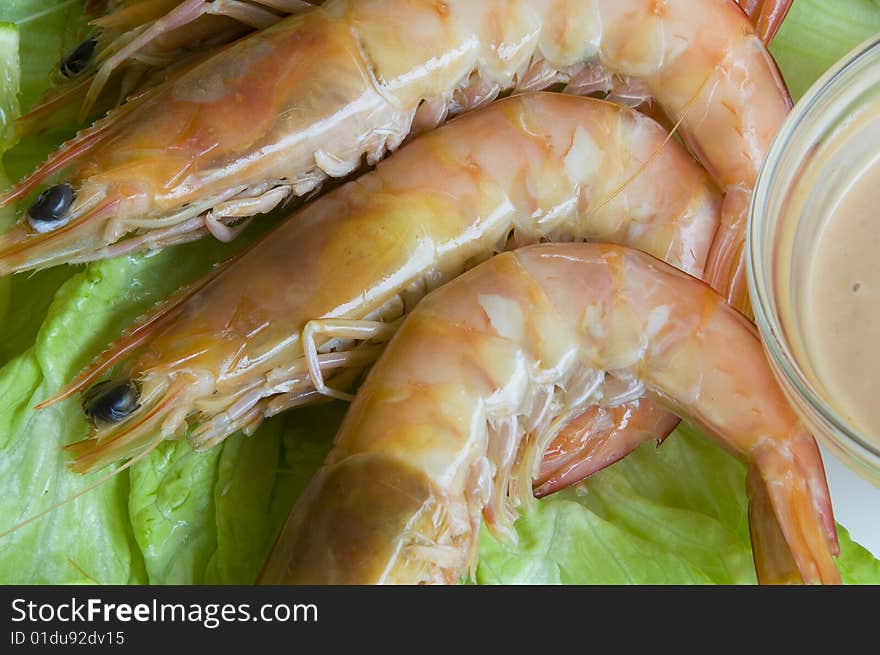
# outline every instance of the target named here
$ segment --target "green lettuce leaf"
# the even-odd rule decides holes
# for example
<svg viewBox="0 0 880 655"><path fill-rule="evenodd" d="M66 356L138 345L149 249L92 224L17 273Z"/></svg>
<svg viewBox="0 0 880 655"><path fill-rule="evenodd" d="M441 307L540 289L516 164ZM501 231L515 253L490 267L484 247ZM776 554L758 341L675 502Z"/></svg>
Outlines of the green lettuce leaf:
<svg viewBox="0 0 880 655"><path fill-rule="evenodd" d="M26 111L31 108L50 85L59 62L64 54L81 42L88 32L87 18L83 13L83 0L4 0L0 12L0 20L15 23L20 29L21 91L19 99L22 109ZM35 164L43 160L56 146L75 132L76 125L66 125L53 128L35 136L22 140L5 159L8 174L11 179L18 179L32 170Z"/></svg>
<svg viewBox="0 0 880 655"><path fill-rule="evenodd" d="M34 343L37 333L42 325L55 294L64 282L70 278L74 271L70 266L60 266L35 273L31 275L17 275L0 278L0 298L6 298L5 304L0 299L0 365L25 351Z"/></svg>
<svg viewBox="0 0 880 655"><path fill-rule="evenodd" d="M185 442L163 444L144 464L135 466L131 473L130 511L135 537L143 553L149 579L152 584L247 584L255 580L277 534L295 500L324 459L346 407L341 402L305 409L269 420L251 438L238 434L227 439L222 446L203 453L193 452Z"/></svg>
<svg viewBox="0 0 880 655"><path fill-rule="evenodd" d="M0 111L7 119L3 132L7 137L0 147L0 153L4 153L2 165L10 179L15 180L32 170L61 142L73 134L75 126L61 126L14 144L8 128L20 106L29 110L50 85L52 75L62 55L79 41L88 30L80 0L5 0L0 8L0 20L15 24L19 32L19 52L0 55L4 60L4 74L0 79ZM18 275L0 279L0 364L21 353L32 344L56 290L73 274L73 269L64 266L30 275ZM0 231L14 221L16 207L0 208ZM14 102L7 94L13 85L18 96ZM8 186L0 169L0 190Z"/></svg>
<svg viewBox="0 0 880 655"><path fill-rule="evenodd" d="M274 418L249 438L237 435L225 443L215 493L217 525L217 547L204 578L205 583L249 583L255 580L281 526L286 519L295 500L324 460L347 405L339 402L304 409Z"/></svg>
<svg viewBox="0 0 880 655"><path fill-rule="evenodd" d="M84 490L103 475L80 476L67 470L62 447L87 435L87 424L76 398L37 412L32 407L56 392L142 312L183 284L205 272L212 262L229 255L230 248L208 240L145 256L125 258L97 263L74 275L56 293L32 347L0 368L0 478L4 491L0 500L0 531ZM5 537L0 548L0 580L11 582L78 582L89 580L111 583L149 580L143 575L141 554L134 540L128 511L129 477L125 472L40 520ZM168 451L160 449L140 464L143 468L157 467ZM140 484L147 474L132 478L131 485Z"/></svg>
<svg viewBox="0 0 880 655"><path fill-rule="evenodd" d="M860 43L880 32L880 7L874 0L838 0L831 2L820 0L796 0L771 46L771 50L778 63L795 101L832 65Z"/></svg>
<svg viewBox="0 0 880 655"><path fill-rule="evenodd" d="M20 114L19 103L21 69L19 55L20 43L19 30L18 26L10 22L0 22L0 153L5 152L13 143L13 123ZM0 230L5 226L0 225Z"/></svg>
<svg viewBox="0 0 880 655"><path fill-rule="evenodd" d="M252 583L293 503L325 456L346 407L335 403L286 413L267 422L249 438L237 433L209 452L194 453L185 441L162 443L144 460L66 505L0 539L0 583ZM754 583L742 466L691 428L682 427L659 450L649 445L578 487L539 502L516 524L517 544L500 543L483 531L476 581L483 584L522 583ZM0 316L0 532L93 485L103 474L80 476L67 470L62 447L85 436L87 427L76 398L36 413L32 406L54 393L140 313L245 244L244 239L228 247L206 240L147 256L121 258L80 268L62 267L32 276L14 276L7 314ZM0 11L0 19L18 22L22 32L22 106L29 107L41 93L58 58L84 36L81 3L73 0L10 0ZM799 0L776 45L784 73L798 90L832 63L831 40L845 52L860 36L826 38L815 52L796 52L792 44L811 44L809 29L827 19L831 30L846 16L857 16L863 26L880 11L864 19L865 0L846 0L829 9L811 0ZM841 531L840 571L848 583L880 583L880 562ZM3 160L15 176L27 172L62 136L54 132L18 145Z"/></svg>
<svg viewBox="0 0 880 655"><path fill-rule="evenodd" d="M578 487L550 496L517 523L518 544L510 545L499 543L485 529L482 535L477 581L484 584L752 584L756 582L748 530L747 500L745 494L745 467L696 430L683 424L658 449L647 443L622 462L601 472ZM840 527L841 553L838 562L844 582L851 584L877 584L880 580L880 562L852 540L844 529Z"/></svg>

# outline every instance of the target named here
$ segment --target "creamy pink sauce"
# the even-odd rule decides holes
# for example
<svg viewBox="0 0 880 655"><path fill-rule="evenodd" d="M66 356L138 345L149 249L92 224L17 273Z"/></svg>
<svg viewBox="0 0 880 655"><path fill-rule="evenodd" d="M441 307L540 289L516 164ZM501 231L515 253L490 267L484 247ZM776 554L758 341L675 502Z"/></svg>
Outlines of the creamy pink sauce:
<svg viewBox="0 0 880 655"><path fill-rule="evenodd" d="M805 345L817 376L826 390L829 399L841 416L867 437L880 444L880 161L876 161L858 176L833 210L820 233L806 288L804 309Z"/></svg>

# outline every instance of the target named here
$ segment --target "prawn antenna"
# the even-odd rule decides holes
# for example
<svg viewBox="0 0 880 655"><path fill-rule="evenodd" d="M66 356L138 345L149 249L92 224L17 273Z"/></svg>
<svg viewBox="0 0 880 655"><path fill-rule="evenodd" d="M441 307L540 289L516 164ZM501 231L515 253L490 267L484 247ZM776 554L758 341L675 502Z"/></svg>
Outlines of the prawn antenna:
<svg viewBox="0 0 880 655"><path fill-rule="evenodd" d="M711 76L711 72L701 84L688 102L681 116L675 123L660 145L656 148L648 159L641 164L637 170L606 198L595 206L589 213L593 215L604 207L625 191L628 186L656 159L670 140L675 136L683 122L695 104L698 97L704 86Z"/></svg>

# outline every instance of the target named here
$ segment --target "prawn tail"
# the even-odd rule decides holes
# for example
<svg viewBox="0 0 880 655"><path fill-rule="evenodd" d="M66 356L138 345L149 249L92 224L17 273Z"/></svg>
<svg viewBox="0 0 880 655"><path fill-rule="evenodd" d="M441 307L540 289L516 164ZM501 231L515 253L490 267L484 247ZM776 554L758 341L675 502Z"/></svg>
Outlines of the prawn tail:
<svg viewBox="0 0 880 655"><path fill-rule="evenodd" d="M539 473L534 482L534 495L540 498L577 484L627 456L643 443L654 440L659 446L677 426L681 419L644 399L608 410L594 406L570 422L545 450Z"/></svg>
<svg viewBox="0 0 880 655"><path fill-rule="evenodd" d="M738 0L738 2L754 26L757 34L766 45L770 44L784 20L794 0Z"/></svg>
<svg viewBox="0 0 880 655"><path fill-rule="evenodd" d="M747 474L748 512L751 542L758 580L762 584L798 584L802 582L802 578L773 511L773 506L766 486L759 471L751 466Z"/></svg>
<svg viewBox="0 0 880 655"><path fill-rule="evenodd" d="M802 434L793 439L788 450L764 449L758 454L746 477L749 500L749 522L756 569L760 584L840 584L841 579L833 558L839 552L839 548L833 514L820 454L814 440L808 435Z"/></svg>
<svg viewBox="0 0 880 655"><path fill-rule="evenodd" d="M177 437L185 426L191 403L188 403L194 381L185 375L169 383L167 379L149 381L143 385L142 403L132 418L120 424L98 427L93 436L66 446L65 451L70 458L69 467L77 473L90 473L122 460L136 458L157 445L161 440Z"/></svg>
<svg viewBox="0 0 880 655"><path fill-rule="evenodd" d="M744 237L746 229L751 191L743 187L730 187L725 197L722 209L722 221L713 241L708 259L704 278L706 282L726 299L729 304L749 318L753 317L747 282Z"/></svg>

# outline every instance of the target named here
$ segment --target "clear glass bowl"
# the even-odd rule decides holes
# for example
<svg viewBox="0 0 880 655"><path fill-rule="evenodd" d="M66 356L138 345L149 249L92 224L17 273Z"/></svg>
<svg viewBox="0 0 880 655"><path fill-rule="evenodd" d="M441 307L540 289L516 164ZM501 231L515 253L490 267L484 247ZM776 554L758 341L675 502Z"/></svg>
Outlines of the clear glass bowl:
<svg viewBox="0 0 880 655"><path fill-rule="evenodd" d="M880 34L854 50L826 74L801 99L783 125L770 150L758 178L751 206L746 247L749 286L756 319L772 368L795 409L819 441L858 474L880 487L880 441L873 441L843 419L815 371L804 341L805 289L817 239L833 207L868 162L880 156Z"/></svg>

